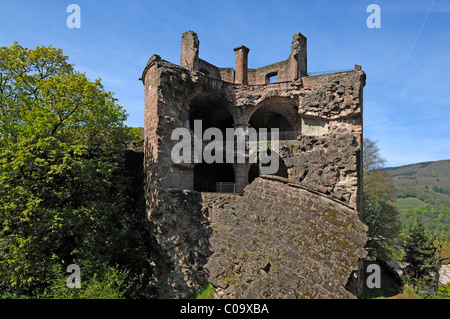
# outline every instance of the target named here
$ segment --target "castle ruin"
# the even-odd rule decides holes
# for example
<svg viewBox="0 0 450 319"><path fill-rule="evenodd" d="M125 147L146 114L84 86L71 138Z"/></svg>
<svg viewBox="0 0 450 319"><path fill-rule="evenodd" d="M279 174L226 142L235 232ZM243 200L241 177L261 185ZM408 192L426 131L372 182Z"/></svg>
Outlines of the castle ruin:
<svg viewBox="0 0 450 319"><path fill-rule="evenodd" d="M350 298L354 296L344 288L351 274L357 269L359 260L365 256L366 226L359 221L362 210L362 127L363 91L366 75L357 64L353 70L315 75L307 74L307 38L297 32L293 37L291 51L286 60L255 69L248 68L249 49L243 45L235 48L235 68L217 67L199 57L199 41L196 32L188 31L182 34L180 65L175 65L153 54L142 72L145 97L144 128L144 164L146 184L147 215L157 256L153 260L156 269L152 283L161 298L186 298L210 281L218 298ZM176 128L193 129L194 123L200 119L203 131L209 128L217 128L224 132L228 129L278 130L277 146L278 170L271 175L261 175L261 163L250 162L248 156L244 162L222 163L191 162L173 163L171 151L178 141L171 137Z"/></svg>

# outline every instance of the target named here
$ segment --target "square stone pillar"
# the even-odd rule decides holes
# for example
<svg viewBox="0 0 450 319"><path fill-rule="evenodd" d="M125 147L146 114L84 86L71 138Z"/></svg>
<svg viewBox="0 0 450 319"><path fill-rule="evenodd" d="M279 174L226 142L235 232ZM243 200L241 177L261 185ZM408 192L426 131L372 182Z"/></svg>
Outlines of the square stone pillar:
<svg viewBox="0 0 450 319"><path fill-rule="evenodd" d="M249 49L243 45L238 47L234 48L235 54L235 79L234 83L239 84L248 84L248 55Z"/></svg>
<svg viewBox="0 0 450 319"><path fill-rule="evenodd" d="M181 56L180 59L180 66L191 71L198 71L198 66L197 68L199 57L199 42L198 37L196 33L192 31L187 31L182 34Z"/></svg>
<svg viewBox="0 0 450 319"><path fill-rule="evenodd" d="M248 171L251 164L249 164L247 156L244 154L245 158L245 163L241 163L235 162L233 165L235 172L235 190L237 194L242 194L244 189L248 184ZM242 129L244 133L249 128L249 124L244 122L234 124L234 129ZM249 136L245 135L245 145L246 143L245 152L248 153L247 145L248 141L248 137ZM238 156L236 152L234 156ZM237 142L237 137L234 141ZM235 145L235 152L237 146Z"/></svg>

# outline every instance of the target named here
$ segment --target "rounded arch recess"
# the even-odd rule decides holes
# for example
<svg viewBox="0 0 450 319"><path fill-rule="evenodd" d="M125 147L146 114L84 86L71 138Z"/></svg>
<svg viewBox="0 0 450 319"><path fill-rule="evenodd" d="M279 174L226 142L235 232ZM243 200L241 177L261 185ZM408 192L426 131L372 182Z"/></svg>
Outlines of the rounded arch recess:
<svg viewBox="0 0 450 319"><path fill-rule="evenodd" d="M244 111L243 118L245 122L256 128L278 128L282 131L300 131L301 120L298 111L298 106L294 99L287 97L270 97L265 99L256 105L248 108Z"/></svg>
<svg viewBox="0 0 450 319"><path fill-rule="evenodd" d="M227 127L232 129L236 120L232 105L227 99L219 95L212 93L202 93L191 99L189 103L188 116L189 127L193 130L194 126L194 120L202 120L202 130L203 132L208 128L214 127L220 129L224 134Z"/></svg>

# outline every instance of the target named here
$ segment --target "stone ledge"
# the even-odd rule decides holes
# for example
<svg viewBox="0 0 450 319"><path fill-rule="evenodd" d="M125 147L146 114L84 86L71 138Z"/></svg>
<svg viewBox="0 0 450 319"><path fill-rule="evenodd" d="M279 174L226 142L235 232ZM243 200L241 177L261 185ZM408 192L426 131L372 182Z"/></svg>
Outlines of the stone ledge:
<svg viewBox="0 0 450 319"><path fill-rule="evenodd" d="M259 177L264 179L278 181L288 185L289 186L302 189L331 200L340 204L352 210L354 210L354 208L350 206L346 203L342 201L331 195L327 195L321 192L316 188L314 186L303 183L299 183L292 180L277 176L273 175L261 175Z"/></svg>

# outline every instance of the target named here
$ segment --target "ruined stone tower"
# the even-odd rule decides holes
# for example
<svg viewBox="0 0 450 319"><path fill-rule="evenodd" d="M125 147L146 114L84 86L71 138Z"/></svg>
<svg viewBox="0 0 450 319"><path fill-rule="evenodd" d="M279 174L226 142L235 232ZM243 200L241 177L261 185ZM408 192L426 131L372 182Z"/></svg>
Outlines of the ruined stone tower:
<svg viewBox="0 0 450 319"><path fill-rule="evenodd" d="M290 55L286 60L255 69L248 68L249 48L242 45L235 48L235 68L223 68L215 66L199 58L199 41L196 32L188 31L182 34L180 66L168 62L155 55L150 58L142 74L145 96L144 150L145 154L147 213L158 255L154 262L156 271L154 283L161 297L185 297L209 281L214 284L219 296L253 297L260 287L260 267L268 277L263 281L273 289L265 297L347 297L343 288L358 259L364 255L365 227L357 217L362 210L362 100L365 74L358 65L352 70L310 76L307 71L307 38L297 32L293 37ZM174 146L179 142L172 134L176 128L193 129L200 119L203 133L207 128L218 128L225 134L227 129L279 130L276 153L279 160L278 170L268 177L260 174L261 164L249 161L226 163L209 163L198 161L175 163L171 157ZM275 263L269 254L282 248L277 245L284 245L286 261ZM246 242L263 242L268 240L264 248L250 254ZM292 278L291 288L278 289L285 277ZM276 223L280 230L277 241L269 240ZM272 226L261 229L261 220ZM233 286L224 279L234 277ZM327 251L328 255L318 255L316 251ZM277 272L270 273L275 264L279 268ZM308 287L301 288L299 282L308 283ZM338 239L344 229L347 235ZM319 277L312 281L306 278Z"/></svg>

